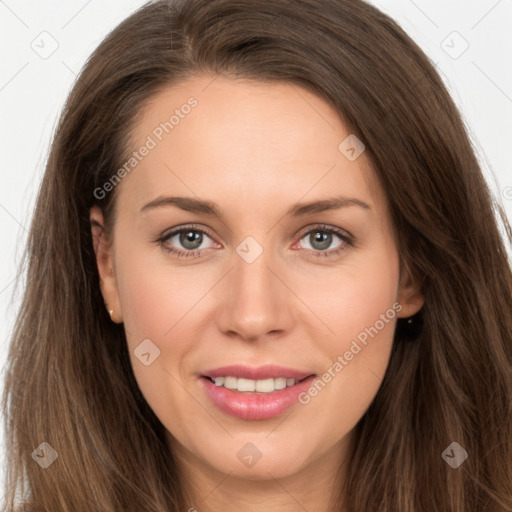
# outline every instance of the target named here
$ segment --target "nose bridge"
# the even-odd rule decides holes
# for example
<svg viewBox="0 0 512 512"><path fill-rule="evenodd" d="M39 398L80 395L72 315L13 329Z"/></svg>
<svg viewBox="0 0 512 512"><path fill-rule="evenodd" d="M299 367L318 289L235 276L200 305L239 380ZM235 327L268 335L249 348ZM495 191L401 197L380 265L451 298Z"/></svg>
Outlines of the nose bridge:
<svg viewBox="0 0 512 512"><path fill-rule="evenodd" d="M226 293L225 298L221 307L220 326L223 331L234 331L244 338L256 338L264 335L271 331L281 330L285 328L285 316L287 311L285 287L270 269L274 270L277 265L274 256L276 252L269 246L263 244L269 244L270 237L259 237L265 241L261 243L254 237L248 236L236 247L233 256L233 268L230 274L230 278L225 286Z"/></svg>
<svg viewBox="0 0 512 512"><path fill-rule="evenodd" d="M273 263L273 251L270 245L270 237L266 237L260 244L254 237L248 235L236 248L234 258L234 272L233 276L234 284L233 292L237 300L238 305L248 308L246 314L253 315L261 314L265 305L270 305L273 299L277 299L276 295L278 291L271 272L268 267L276 266Z"/></svg>

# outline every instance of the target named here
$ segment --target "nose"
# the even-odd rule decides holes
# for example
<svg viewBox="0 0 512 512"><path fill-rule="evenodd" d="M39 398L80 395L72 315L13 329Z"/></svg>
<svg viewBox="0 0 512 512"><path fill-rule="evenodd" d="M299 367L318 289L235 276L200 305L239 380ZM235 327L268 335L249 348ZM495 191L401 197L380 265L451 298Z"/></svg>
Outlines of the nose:
<svg viewBox="0 0 512 512"><path fill-rule="evenodd" d="M255 341L267 337L281 337L292 328L294 319L293 294L286 284L285 266L274 257L270 249L266 249L253 261L245 259L235 252L233 256L233 266L231 270L223 281L222 295L219 303L216 317L219 329L227 336L238 337L248 341Z"/></svg>

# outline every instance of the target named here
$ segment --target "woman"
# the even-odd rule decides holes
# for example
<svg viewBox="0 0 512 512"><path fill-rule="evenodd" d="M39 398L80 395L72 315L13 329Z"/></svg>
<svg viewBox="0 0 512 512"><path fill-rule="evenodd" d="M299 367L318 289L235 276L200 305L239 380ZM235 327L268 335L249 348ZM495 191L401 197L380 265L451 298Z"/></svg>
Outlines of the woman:
<svg viewBox="0 0 512 512"><path fill-rule="evenodd" d="M426 56L392 20L364 2L336 0L169 0L149 3L117 27L90 57L66 103L52 147L30 231L27 286L10 349L4 396L8 449L7 508L13 510L16 487L30 510L160 511L279 510L409 512L427 510L504 512L512 510L512 275L498 221L512 241L509 223L487 186L456 107Z"/></svg>

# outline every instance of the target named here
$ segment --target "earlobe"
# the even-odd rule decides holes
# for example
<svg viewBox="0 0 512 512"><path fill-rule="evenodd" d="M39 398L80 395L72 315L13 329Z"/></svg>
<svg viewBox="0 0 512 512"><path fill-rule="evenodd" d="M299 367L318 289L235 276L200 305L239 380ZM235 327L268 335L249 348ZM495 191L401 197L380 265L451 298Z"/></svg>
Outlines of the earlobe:
<svg viewBox="0 0 512 512"><path fill-rule="evenodd" d="M96 261L99 277L99 284L106 308L115 323L120 323L122 317L113 262L113 255L112 246L105 233L103 214L101 210L98 206L93 206L90 210L90 220L92 240ZM113 311L112 315L109 311Z"/></svg>
<svg viewBox="0 0 512 512"><path fill-rule="evenodd" d="M397 316L400 318L408 318L420 311L424 304L424 295L422 289L422 282L417 273L413 272L405 262L401 272L397 301L403 307Z"/></svg>

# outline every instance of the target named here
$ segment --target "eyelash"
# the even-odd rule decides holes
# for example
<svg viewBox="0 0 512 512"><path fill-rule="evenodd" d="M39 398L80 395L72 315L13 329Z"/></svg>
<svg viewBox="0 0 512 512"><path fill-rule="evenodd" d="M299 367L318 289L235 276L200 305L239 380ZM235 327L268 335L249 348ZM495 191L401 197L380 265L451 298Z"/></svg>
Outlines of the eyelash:
<svg viewBox="0 0 512 512"><path fill-rule="evenodd" d="M334 234L338 236L344 243L338 248L325 251L315 250L306 250L311 251L309 255L314 258L327 257L333 257L338 255L348 248L355 246L355 239L345 231L335 227L323 224L318 224L301 235L299 239L300 241L307 235L315 231L320 232ZM190 231L205 234L213 240L214 238L210 232L204 228L200 228L196 225L192 224L183 226L159 237L159 238L153 242L159 244L163 249L179 258L188 258L198 256L206 249L186 250L178 250L170 247L165 243L175 235L185 231Z"/></svg>

